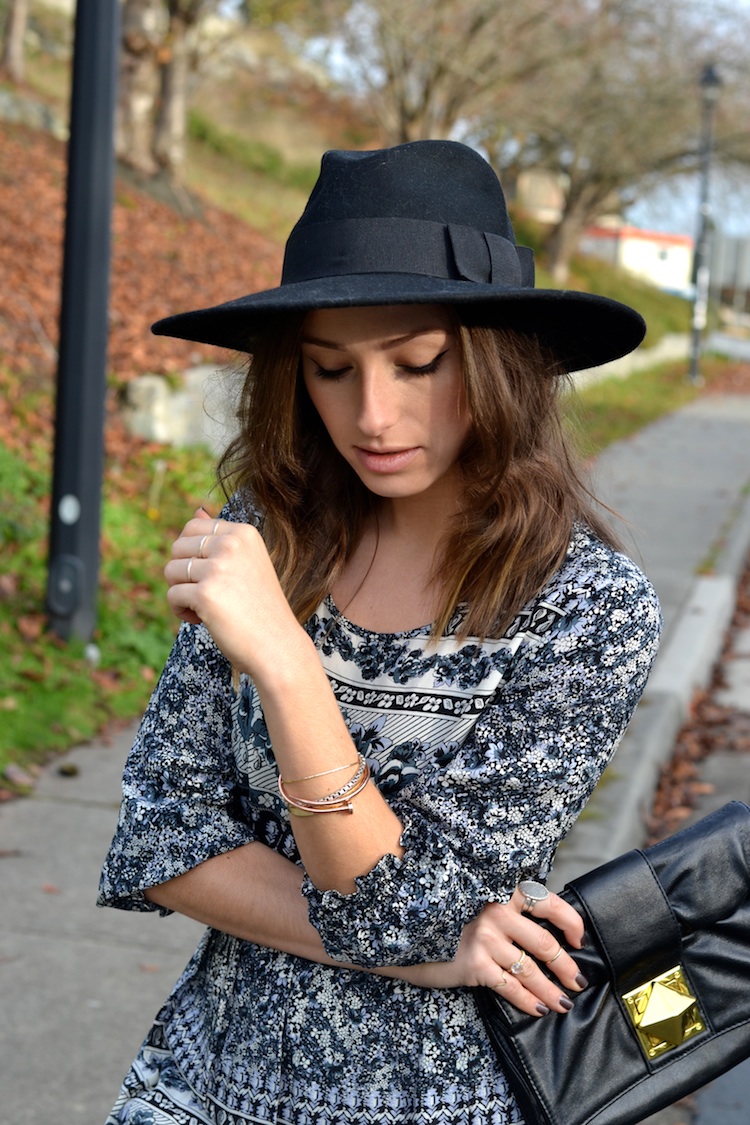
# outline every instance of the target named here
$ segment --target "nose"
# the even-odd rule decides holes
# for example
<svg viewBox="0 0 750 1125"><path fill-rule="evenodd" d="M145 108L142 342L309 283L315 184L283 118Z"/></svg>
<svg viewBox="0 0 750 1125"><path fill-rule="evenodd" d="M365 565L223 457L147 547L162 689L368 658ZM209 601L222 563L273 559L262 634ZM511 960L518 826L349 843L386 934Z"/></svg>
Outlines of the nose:
<svg viewBox="0 0 750 1125"><path fill-rule="evenodd" d="M398 389L392 375L383 367L372 365L360 370L358 415L357 422L361 432L370 437L377 437L389 430L396 422L398 415Z"/></svg>

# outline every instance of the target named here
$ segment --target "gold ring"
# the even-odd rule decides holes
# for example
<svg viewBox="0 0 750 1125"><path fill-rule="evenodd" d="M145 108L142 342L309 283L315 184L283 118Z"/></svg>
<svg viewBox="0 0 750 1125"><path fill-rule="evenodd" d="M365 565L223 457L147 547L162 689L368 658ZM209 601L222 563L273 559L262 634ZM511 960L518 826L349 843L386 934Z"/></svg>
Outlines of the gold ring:
<svg viewBox="0 0 750 1125"><path fill-rule="evenodd" d="M522 950L519 959L512 963L510 967L510 971L515 977L521 973L527 955L525 950Z"/></svg>
<svg viewBox="0 0 750 1125"><path fill-rule="evenodd" d="M204 547L206 543L210 537L209 535L204 535L200 541L199 550L199 557L204 558L206 557L203 552L204 551Z"/></svg>
<svg viewBox="0 0 750 1125"><path fill-rule="evenodd" d="M498 983L494 987L494 989L501 989L507 987L508 982L507 977L503 970L502 977L502 981Z"/></svg>
<svg viewBox="0 0 750 1125"><path fill-rule="evenodd" d="M218 531L221 521L222 520L218 519L214 523L211 535L216 535Z"/></svg>
<svg viewBox="0 0 750 1125"><path fill-rule="evenodd" d="M193 556L188 560L187 567L187 574L186 579L188 583L192 583L193 579L191 574L192 570L192 566L195 560Z"/></svg>
<svg viewBox="0 0 750 1125"><path fill-rule="evenodd" d="M549 965L556 961L563 952L562 945L558 949L558 950L554 956L550 959L545 962L545 964Z"/></svg>

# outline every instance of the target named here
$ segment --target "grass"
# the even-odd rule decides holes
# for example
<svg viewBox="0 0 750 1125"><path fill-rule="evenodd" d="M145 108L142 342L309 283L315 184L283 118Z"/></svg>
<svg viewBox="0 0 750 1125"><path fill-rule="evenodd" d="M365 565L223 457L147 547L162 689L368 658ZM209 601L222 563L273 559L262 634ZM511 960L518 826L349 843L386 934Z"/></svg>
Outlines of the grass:
<svg viewBox="0 0 750 1125"><path fill-rule="evenodd" d="M109 456L104 487L102 550L96 642L100 658L96 665L87 660L83 643L64 644L45 630L44 608L47 556L50 439L32 425L39 418L41 392L19 394L19 379L0 368L0 392L11 405L12 432L22 436L0 443L0 544L3 558L0 588L0 774L10 761L23 766L96 735L112 720L132 718L143 709L170 648L177 627L166 606L162 569L173 537L198 504L207 501L213 482L213 458L203 450L176 450L130 444L127 460Z"/></svg>
<svg viewBox="0 0 750 1125"><path fill-rule="evenodd" d="M700 395L702 389L689 383L687 379L687 365L683 360L636 372L625 378L612 377L574 391L570 399L567 420L581 455L586 458L592 458L613 442L626 439L650 423L692 401ZM718 358L704 357L700 367L707 386L731 364Z"/></svg>

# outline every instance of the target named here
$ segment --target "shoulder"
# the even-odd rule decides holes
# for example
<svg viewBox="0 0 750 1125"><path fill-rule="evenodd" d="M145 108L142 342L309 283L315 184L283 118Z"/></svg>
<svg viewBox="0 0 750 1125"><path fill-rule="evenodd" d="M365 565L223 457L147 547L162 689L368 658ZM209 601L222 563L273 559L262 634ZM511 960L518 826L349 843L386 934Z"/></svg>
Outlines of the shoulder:
<svg viewBox="0 0 750 1125"><path fill-rule="evenodd" d="M263 520L263 514L252 495L246 491L238 491L228 498L219 514L219 518L228 522L249 524L261 531Z"/></svg>
<svg viewBox="0 0 750 1125"><path fill-rule="evenodd" d="M568 599L576 600L585 594L595 600L628 601L659 608L658 598L650 581L632 559L602 541L589 528L578 524L574 529L565 559L542 592L542 596L553 599L556 603L563 603Z"/></svg>
<svg viewBox="0 0 750 1125"><path fill-rule="evenodd" d="M588 528L580 525L575 528L564 562L541 591L533 605L534 612L547 623L546 636L554 650L567 651L572 647L580 650L640 646L644 651L655 652L662 626L661 608L654 587L641 569L626 555L603 542Z"/></svg>

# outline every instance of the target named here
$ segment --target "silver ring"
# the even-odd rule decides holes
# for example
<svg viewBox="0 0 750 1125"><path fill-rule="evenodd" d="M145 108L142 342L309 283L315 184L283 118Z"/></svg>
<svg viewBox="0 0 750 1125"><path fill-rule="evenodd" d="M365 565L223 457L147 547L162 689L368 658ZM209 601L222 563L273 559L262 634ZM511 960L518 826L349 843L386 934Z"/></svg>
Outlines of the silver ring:
<svg viewBox="0 0 750 1125"><path fill-rule="evenodd" d="M204 558L206 557L203 552L204 547L206 543L210 537L209 535L204 535L200 541L199 550L199 557Z"/></svg>
<svg viewBox="0 0 750 1125"><path fill-rule="evenodd" d="M531 913L536 905L549 897L549 892L547 888L539 882L532 880L523 880L518 884L517 888L525 900L521 913L526 912Z"/></svg>
<svg viewBox="0 0 750 1125"><path fill-rule="evenodd" d="M211 533L212 535L216 535L218 531L221 521L220 519L216 519Z"/></svg>
<svg viewBox="0 0 750 1125"><path fill-rule="evenodd" d="M188 583L192 583L193 580L191 574L192 570L192 566L196 558L192 557L188 560L187 567L187 574L186 579Z"/></svg>
<svg viewBox="0 0 750 1125"><path fill-rule="evenodd" d="M518 976L522 971L525 960L527 955L525 950L521 950L521 955L517 961L513 962L509 968L509 970L514 976Z"/></svg>

